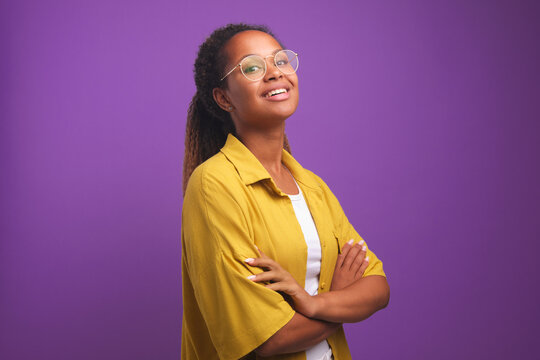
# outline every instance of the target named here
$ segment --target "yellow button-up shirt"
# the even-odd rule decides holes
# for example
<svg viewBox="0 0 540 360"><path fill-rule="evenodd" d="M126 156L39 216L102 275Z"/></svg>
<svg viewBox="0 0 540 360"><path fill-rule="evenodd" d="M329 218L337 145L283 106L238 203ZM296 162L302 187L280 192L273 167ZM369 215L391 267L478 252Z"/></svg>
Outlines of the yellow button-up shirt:
<svg viewBox="0 0 540 360"><path fill-rule="evenodd" d="M259 268L248 266L244 259L259 257L255 245L289 272L302 287L305 282L307 259L307 245L289 197L278 188L268 172L244 144L230 133L225 145L219 152L196 168L189 179L183 203L181 228L183 313L181 355L184 360L241 359L259 359L253 351L292 319L295 312L280 294L248 279L249 275L263 271ZM281 160L294 176L303 193L315 223L321 243L322 258L318 293L329 291L338 252L349 239L357 241L362 239L347 219L337 199L319 176L301 166L284 148ZM342 327L327 339L336 360L352 359ZM384 275L382 263L368 247L369 265L363 276ZM276 356L271 359L305 360L305 351Z"/></svg>

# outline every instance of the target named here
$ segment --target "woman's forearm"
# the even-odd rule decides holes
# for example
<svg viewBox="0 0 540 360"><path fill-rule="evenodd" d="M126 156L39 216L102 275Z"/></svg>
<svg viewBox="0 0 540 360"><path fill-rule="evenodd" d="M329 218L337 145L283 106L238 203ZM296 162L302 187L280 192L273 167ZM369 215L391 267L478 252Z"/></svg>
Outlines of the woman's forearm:
<svg viewBox="0 0 540 360"><path fill-rule="evenodd" d="M331 322L309 318L297 312L289 322L279 330L256 350L257 354L263 357L281 354L297 352L305 350L317 344L331 335L341 326L341 323Z"/></svg>
<svg viewBox="0 0 540 360"><path fill-rule="evenodd" d="M278 331L256 350L256 353L262 356L268 356L296 352L308 349L331 335L340 327L343 322L358 322L367 318L377 311L387 306L390 294L388 284L384 276L372 275L360 279L344 289L323 293L312 297L315 301L314 313L307 317L297 312L289 322Z"/></svg>
<svg viewBox="0 0 540 360"><path fill-rule="evenodd" d="M314 318L331 322L348 323L352 323L361 321L367 318L377 311L386 307L389 301L390 293L389 287L385 277L378 275L371 275L360 279L343 289L327 292L314 296L315 304L314 309L312 314L308 314L310 318Z"/></svg>

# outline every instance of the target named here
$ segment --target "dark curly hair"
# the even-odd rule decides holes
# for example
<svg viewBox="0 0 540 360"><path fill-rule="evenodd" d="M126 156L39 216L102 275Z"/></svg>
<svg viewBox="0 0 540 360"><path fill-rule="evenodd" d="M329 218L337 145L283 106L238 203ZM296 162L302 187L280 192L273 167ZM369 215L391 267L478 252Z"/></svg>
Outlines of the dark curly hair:
<svg viewBox="0 0 540 360"><path fill-rule="evenodd" d="M218 87L226 89L228 79L220 83L220 79L224 74L227 61L224 51L225 44L237 33L248 30L255 30L264 32L274 37L283 48L281 43L265 25L250 25L242 23L226 25L215 30L200 46L194 66L194 77L197 90L189 106L186 126L185 141L185 149L183 167L183 194L185 194L187 183L194 169L203 162L217 153L224 145L229 133L237 136L235 127L229 113L220 108L215 101L212 93L214 88ZM284 140L284 148L291 153L286 134Z"/></svg>

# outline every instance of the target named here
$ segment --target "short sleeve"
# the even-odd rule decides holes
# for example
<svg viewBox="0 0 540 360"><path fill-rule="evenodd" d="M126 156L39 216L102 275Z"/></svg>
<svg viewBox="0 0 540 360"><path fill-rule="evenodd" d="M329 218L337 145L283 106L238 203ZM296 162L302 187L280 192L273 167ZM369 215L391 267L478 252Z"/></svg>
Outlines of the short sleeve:
<svg viewBox="0 0 540 360"><path fill-rule="evenodd" d="M213 343L221 359L238 359L254 350L292 319L295 312L280 294L248 279L249 275L262 272L262 269L248 266L244 261L247 257L258 257L250 229L245 207L240 206L243 194L240 187L244 184L226 184L227 180L206 172L204 168L198 167L191 176L186 191L182 212L182 240L189 277L193 287L198 306L203 317Z"/></svg>
<svg viewBox="0 0 540 360"><path fill-rule="evenodd" d="M366 241L361 237L349 221L340 204L337 198L333 193L325 182L316 174L312 173L317 179L323 189L325 197L333 217L335 235L338 239L340 251L347 241L353 238L355 243L363 239L367 248L366 256L369 256L369 264L364 273L363 277L374 275L380 275L386 277L386 275L383 270L382 262L370 248Z"/></svg>

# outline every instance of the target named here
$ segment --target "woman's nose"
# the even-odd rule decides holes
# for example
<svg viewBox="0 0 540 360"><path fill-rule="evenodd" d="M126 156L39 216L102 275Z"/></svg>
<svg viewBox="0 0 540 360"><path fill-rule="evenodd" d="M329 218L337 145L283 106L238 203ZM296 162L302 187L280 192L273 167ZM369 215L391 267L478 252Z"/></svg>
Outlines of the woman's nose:
<svg viewBox="0 0 540 360"><path fill-rule="evenodd" d="M281 77L282 73L279 69L275 63L274 57L268 57L267 59L266 57L267 67L267 71L264 78L269 79L274 78Z"/></svg>

